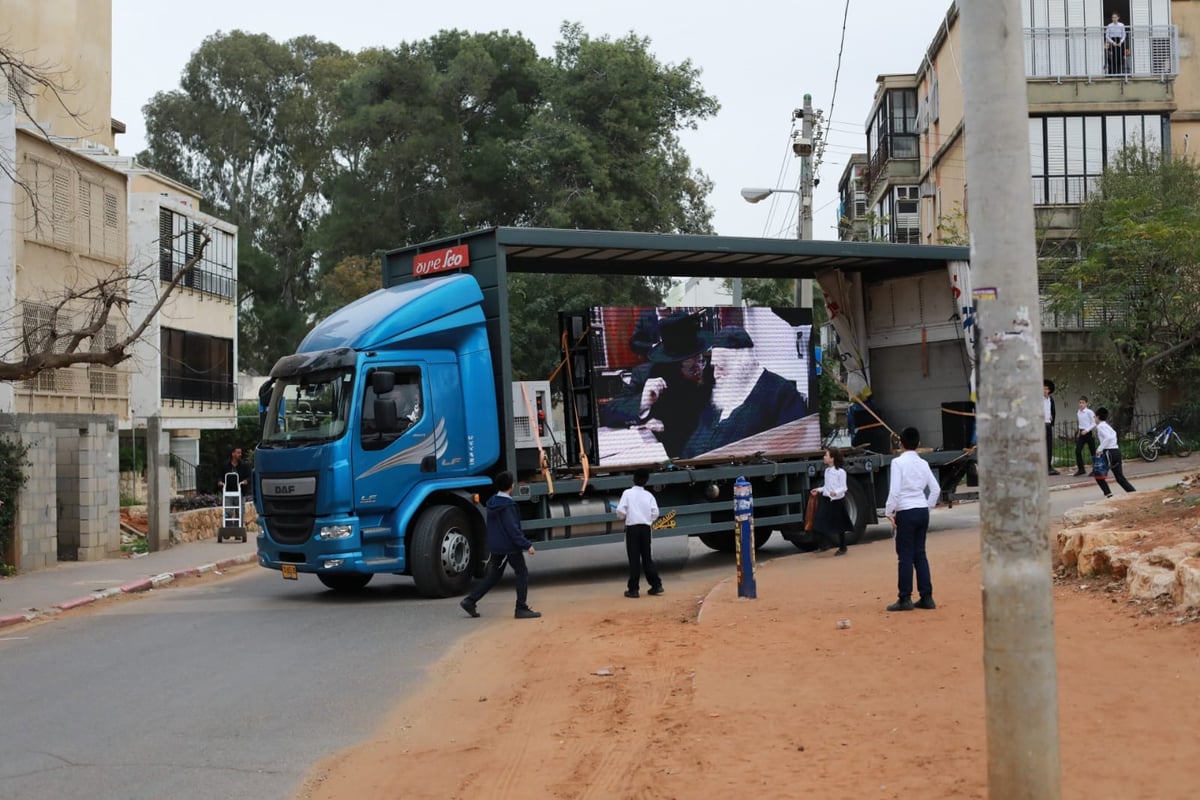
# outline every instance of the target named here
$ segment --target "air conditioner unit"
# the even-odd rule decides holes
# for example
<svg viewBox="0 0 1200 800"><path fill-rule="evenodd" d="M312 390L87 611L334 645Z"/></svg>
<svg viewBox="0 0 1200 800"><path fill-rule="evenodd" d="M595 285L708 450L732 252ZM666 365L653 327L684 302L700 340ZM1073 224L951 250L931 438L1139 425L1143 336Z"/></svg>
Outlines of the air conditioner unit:
<svg viewBox="0 0 1200 800"><path fill-rule="evenodd" d="M927 197L934 197L936 189L932 182L926 182L921 184L920 185L920 197L924 198Z"/></svg>

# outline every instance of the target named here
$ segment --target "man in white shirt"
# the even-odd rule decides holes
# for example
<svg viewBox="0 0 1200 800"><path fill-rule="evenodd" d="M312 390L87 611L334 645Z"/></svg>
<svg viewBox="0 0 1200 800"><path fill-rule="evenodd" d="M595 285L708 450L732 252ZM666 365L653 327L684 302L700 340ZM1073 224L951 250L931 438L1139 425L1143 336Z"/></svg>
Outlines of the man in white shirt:
<svg viewBox="0 0 1200 800"><path fill-rule="evenodd" d="M901 432L900 439L903 453L891 462L889 488L885 509L886 516L892 524L898 561L898 601L886 607L888 611L906 611L918 608L931 610L936 608L933 597L930 570L926 554L926 539L930 511L939 501L941 489L928 464L915 452L920 442L919 431L910 426ZM916 576L919 599L915 604L911 599L914 569Z"/></svg>
<svg viewBox="0 0 1200 800"><path fill-rule="evenodd" d="M1110 23L1104 28L1106 72L1111 75L1124 74L1126 70L1126 52L1125 48L1126 30L1125 26L1120 20L1120 14L1112 13Z"/></svg>
<svg viewBox="0 0 1200 800"><path fill-rule="evenodd" d="M1095 457L1096 451L1095 430L1097 423L1096 415L1088 406L1088 400L1087 396L1081 396L1078 402L1077 420L1078 428L1075 452L1077 464L1077 470L1074 474L1075 477L1086 475L1082 453L1085 445L1089 452L1089 464Z"/></svg>

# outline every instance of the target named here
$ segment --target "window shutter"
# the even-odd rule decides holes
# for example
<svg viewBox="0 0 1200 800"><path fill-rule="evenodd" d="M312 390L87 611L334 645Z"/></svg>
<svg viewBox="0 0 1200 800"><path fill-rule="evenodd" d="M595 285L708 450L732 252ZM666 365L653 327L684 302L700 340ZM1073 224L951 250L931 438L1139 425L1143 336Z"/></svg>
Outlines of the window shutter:
<svg viewBox="0 0 1200 800"><path fill-rule="evenodd" d="M71 175L62 169L52 169L52 204L51 208L53 239L54 244L65 249L70 249L72 242L71 195Z"/></svg>

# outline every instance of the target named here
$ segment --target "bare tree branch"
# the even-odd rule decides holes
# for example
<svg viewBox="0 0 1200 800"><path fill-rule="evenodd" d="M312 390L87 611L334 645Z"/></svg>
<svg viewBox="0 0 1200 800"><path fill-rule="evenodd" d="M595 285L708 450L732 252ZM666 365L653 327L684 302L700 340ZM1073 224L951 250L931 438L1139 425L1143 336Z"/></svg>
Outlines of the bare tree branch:
<svg viewBox="0 0 1200 800"><path fill-rule="evenodd" d="M127 313L130 302L127 288L130 277L124 273L111 275L79 290L68 288L42 307L47 310L46 321L34 324L22 319L21 345L26 355L18 359L0 361L0 381L25 381L44 371L83 365L114 367L132 356L132 347L143 335L169 298L204 257L212 236L206 228L192 228L179 235L193 238L197 249L162 288L155 303L124 337L103 348L94 346L103 333L115 308ZM68 324L66 329L59 329L59 320L70 319L73 308L82 318L81 325ZM80 349L85 342L92 346L86 350Z"/></svg>
<svg viewBox="0 0 1200 800"><path fill-rule="evenodd" d="M132 276L123 265L106 274L85 276L80 286L65 286L62 291L34 302L32 298L22 297L13 311L18 333L7 352L0 353L0 381L21 381L30 379L42 372L82 365L113 367L132 357L132 348L183 281L203 259L212 236L206 228L193 226L178 235L189 238L194 252L164 285L157 263ZM49 99L83 127L83 119L64 99L78 90L67 81L68 69L35 59L35 53L12 48L7 40L0 40L0 89L5 89L20 122L37 131L46 144L64 156L64 162L71 165L70 150L54 137L44 119L39 119L38 98ZM152 280L158 288L158 299L139 322L129 319L131 282L140 279ZM0 157L0 169L28 198L36 227L38 216L50 212L40 207L38 188L22 177L17 164ZM111 329L114 313L129 325L129 334L113 342Z"/></svg>
<svg viewBox="0 0 1200 800"><path fill-rule="evenodd" d="M45 62L32 61L31 53L10 48L7 41L0 41L0 75L5 79L8 98L14 105L18 117L27 121L53 149L61 151L66 150L54 140L50 131L36 113L36 101L39 96L51 98L71 119L82 123L83 118L66 103L65 96L76 93L78 86L66 84L67 69ZM0 157L0 171L10 178L26 195L36 216L43 211L38 206L38 199L34 188L20 178L16 164Z"/></svg>

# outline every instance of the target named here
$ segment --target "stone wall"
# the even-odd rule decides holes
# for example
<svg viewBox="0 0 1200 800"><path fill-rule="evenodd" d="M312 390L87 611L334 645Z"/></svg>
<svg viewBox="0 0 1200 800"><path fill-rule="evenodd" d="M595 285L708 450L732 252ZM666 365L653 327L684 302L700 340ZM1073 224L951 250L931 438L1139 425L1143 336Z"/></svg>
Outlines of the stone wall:
<svg viewBox="0 0 1200 800"><path fill-rule="evenodd" d="M222 507L213 507L175 513L171 515L170 530L171 543L175 544L215 538L218 530L222 525L223 511ZM246 503L243 521L247 531L248 541L253 539L258 532L256 511L252 503Z"/></svg>
<svg viewBox="0 0 1200 800"><path fill-rule="evenodd" d="M56 473L57 449L54 423L10 416L0 420L6 435L26 444L29 465L26 469L27 482L17 497L14 529L16 562L14 566L21 572L43 569L55 565L58 559L58 523Z"/></svg>
<svg viewBox="0 0 1200 800"><path fill-rule="evenodd" d="M115 418L91 418L68 417L56 420L58 540L58 560L95 561L120 554L119 513L119 475L117 455L117 428Z"/></svg>
<svg viewBox="0 0 1200 800"><path fill-rule="evenodd" d="M120 554L118 461L117 456L117 424L114 416L63 414L0 414L0 435L12 436L27 444L27 481L16 500L15 565L21 573L53 567L60 560L99 560Z"/></svg>

